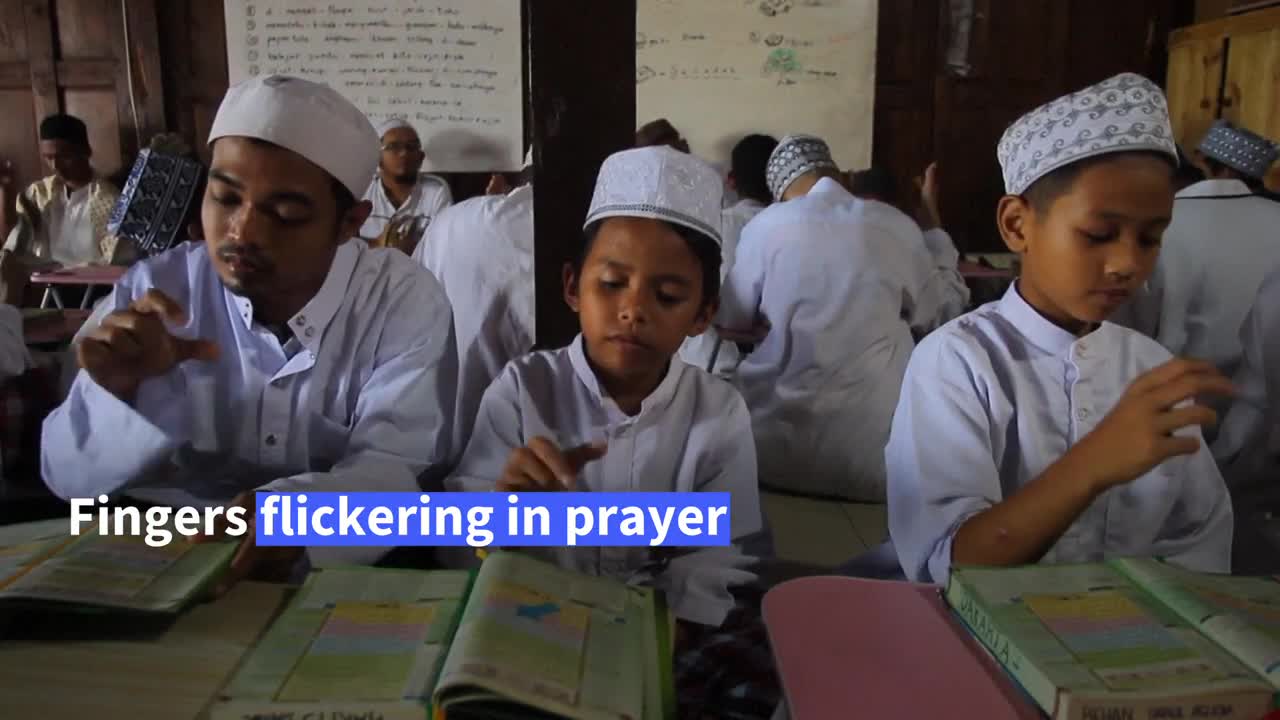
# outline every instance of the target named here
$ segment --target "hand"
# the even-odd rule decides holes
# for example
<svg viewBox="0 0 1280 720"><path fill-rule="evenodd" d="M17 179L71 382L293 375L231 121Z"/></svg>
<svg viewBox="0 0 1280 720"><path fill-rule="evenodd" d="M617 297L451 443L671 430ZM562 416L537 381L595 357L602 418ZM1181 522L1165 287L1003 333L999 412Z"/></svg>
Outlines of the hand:
<svg viewBox="0 0 1280 720"><path fill-rule="evenodd" d="M715 330L721 339L736 343L753 345L758 344L766 338L771 329L770 323L762 317L757 316L755 325L748 329L738 329L725 327L717 325Z"/></svg>
<svg viewBox="0 0 1280 720"><path fill-rule="evenodd" d="M583 466L604 456L607 450L607 445L600 443L585 444L563 451L551 441L542 437L535 437L527 446L513 450L497 486L498 491L541 491L572 490Z"/></svg>
<svg viewBox="0 0 1280 720"><path fill-rule="evenodd" d="M131 403L136 390L143 380L166 374L180 363L189 360L213 361L217 359L219 352L217 345L209 341L184 339L172 336L165 327L164 321L184 323L187 315L174 301L154 288L137 300L128 309L110 314L76 346L78 363L95 382L126 403Z"/></svg>
<svg viewBox="0 0 1280 720"><path fill-rule="evenodd" d="M485 190L485 195L506 195L511 189L504 176L497 173L491 175Z"/></svg>
<svg viewBox="0 0 1280 720"><path fill-rule="evenodd" d="M1171 457L1192 454L1200 449L1198 438L1173 435L1180 429L1192 426L1207 426L1216 422L1216 414L1212 409L1195 403L1195 398L1203 394L1230 395L1233 391L1231 383L1209 363L1185 359L1175 359L1140 376L1132 383L1106 418L1077 445L1099 493L1113 486L1132 481Z"/></svg>
<svg viewBox="0 0 1280 720"><path fill-rule="evenodd" d="M939 198L940 194L937 163L933 162L927 167L922 177L917 177L914 182L921 195L920 206L917 211L916 216L917 221L925 231L937 228L941 226L939 206Z"/></svg>
<svg viewBox="0 0 1280 720"><path fill-rule="evenodd" d="M268 582L286 582L305 551L303 547L258 547L255 541L256 494L253 490L241 493L224 507L228 510L238 507L244 509L244 519L247 526L246 534L239 537L239 544L227 569L214 586L214 597L224 594L237 583L244 580L256 580ZM191 538L192 542L199 544L227 539L228 524L225 512L218 516L213 534L202 534Z"/></svg>

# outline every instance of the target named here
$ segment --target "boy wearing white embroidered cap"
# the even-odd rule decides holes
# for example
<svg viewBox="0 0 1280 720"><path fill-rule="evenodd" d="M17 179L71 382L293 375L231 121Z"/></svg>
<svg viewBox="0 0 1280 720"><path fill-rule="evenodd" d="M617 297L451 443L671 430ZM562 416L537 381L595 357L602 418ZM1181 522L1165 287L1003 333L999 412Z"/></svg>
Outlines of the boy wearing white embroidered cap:
<svg viewBox="0 0 1280 720"><path fill-rule="evenodd" d="M42 469L46 483L61 498L124 494L141 500L171 505L250 504L253 490L414 491L420 474L451 462L450 434L457 363L448 301L432 276L406 256L350 240L369 212L369 203L354 200L373 176L378 136L362 113L329 87L293 77L271 76L247 81L228 91L211 129L212 161L201 215L204 243L190 242L133 266L106 301L113 311L76 346L81 369L65 402L50 415L43 426ZM253 547L250 536L232 565L233 576L260 568L272 551ZM376 548L334 552L334 561L371 561L382 553ZM312 548L311 560L320 565L330 559Z"/></svg>
<svg viewBox="0 0 1280 720"><path fill-rule="evenodd" d="M1176 359L1152 340L1106 320L1150 274L1171 215L1176 154L1163 93L1144 77L1123 74L1040 107L1019 119L1004 133L998 152L1008 194L1000 201L996 221L1005 243L1022 257L1022 275L1002 299L952 321L924 339L911 357L887 448L890 536L908 578L945 584L952 564L1011 565L1038 562L1088 562L1116 556L1156 555L1197 570L1229 570L1233 512L1221 475L1200 438L1199 426L1213 422L1213 412L1193 402L1197 395L1230 392L1230 384L1208 364Z"/></svg>
<svg viewBox="0 0 1280 720"><path fill-rule="evenodd" d="M470 443L449 486L461 490L730 491L732 533L735 540L759 531L761 522L750 423L743 399L729 384L683 362L675 355L683 340L703 332L716 308L719 274L720 178L706 163L668 147L648 147L616 153L603 164L585 225L586 243L579 259L564 271L565 299L581 317L582 333L565 349L531 354L510 363L484 395ZM728 588L754 577L742 569L750 560L733 546L687 553L662 566L653 583L665 590L678 618L718 626L735 603ZM649 548L558 548L549 551L557 563L581 571L630 579L656 560Z"/></svg>

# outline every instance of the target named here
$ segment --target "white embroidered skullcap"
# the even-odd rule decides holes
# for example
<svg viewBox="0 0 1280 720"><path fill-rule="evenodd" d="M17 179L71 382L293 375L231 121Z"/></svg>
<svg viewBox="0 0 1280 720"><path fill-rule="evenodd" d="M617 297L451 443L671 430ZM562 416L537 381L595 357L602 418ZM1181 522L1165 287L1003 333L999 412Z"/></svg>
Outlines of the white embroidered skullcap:
<svg viewBox="0 0 1280 720"><path fill-rule="evenodd" d="M403 128L412 129L416 130L412 124L407 119L399 117L393 117L382 121L377 127L377 131L379 139L383 138L390 131Z"/></svg>
<svg viewBox="0 0 1280 720"><path fill-rule="evenodd" d="M326 85L290 76L273 75L249 79L230 88L220 105L209 135L210 144L222 137L235 136L254 138L274 144L296 153L324 170L358 198L363 196L374 176L379 156L379 136L365 115L339 93Z"/></svg>
<svg viewBox="0 0 1280 720"><path fill-rule="evenodd" d="M1199 145L1198 150L1205 156L1250 177L1260 179L1264 178L1272 164L1280 157L1280 152L1274 143L1246 129L1235 126L1224 120L1219 120L1212 126Z"/></svg>
<svg viewBox="0 0 1280 720"><path fill-rule="evenodd" d="M611 155L602 164L584 227L598 220L610 217L638 217L662 220L698 231L721 244L722 180L713 168L698 158L666 146L653 146L625 150Z"/></svg>
<svg viewBox="0 0 1280 720"><path fill-rule="evenodd" d="M808 173L821 168L838 169L826 142L820 138L809 135L798 134L785 136L776 146L769 157L766 168L766 183L774 199L780 201L784 193L795 180Z"/></svg>
<svg viewBox="0 0 1280 720"><path fill-rule="evenodd" d="M998 160L1001 166L1007 195L1021 195L1037 180L1057 169L1084 159L1114 152L1152 151L1166 154L1174 164L1178 163L1177 150L1170 123L1166 99L1162 91L1148 79L1134 73L1124 73L1047 103L1022 116L1005 131L997 147Z"/></svg>

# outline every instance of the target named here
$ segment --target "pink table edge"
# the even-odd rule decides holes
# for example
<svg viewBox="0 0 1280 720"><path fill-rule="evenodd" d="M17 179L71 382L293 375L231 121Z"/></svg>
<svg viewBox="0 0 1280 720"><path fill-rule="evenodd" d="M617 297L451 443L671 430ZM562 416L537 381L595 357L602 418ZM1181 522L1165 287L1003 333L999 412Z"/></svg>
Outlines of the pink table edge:
<svg viewBox="0 0 1280 720"><path fill-rule="evenodd" d="M33 273L30 277L31 283L48 284L90 285L99 284L113 284L117 281L127 272L127 268L116 266L92 266L88 267L70 268L51 271Z"/></svg>
<svg viewBox="0 0 1280 720"><path fill-rule="evenodd" d="M767 592L762 601L762 615L777 667L776 671L791 720L813 720L811 715L799 715L798 710L807 708L808 703L794 703L793 695L788 689L788 675L784 666L784 658L779 655L777 638L780 634L779 604L795 595L819 586L832 586L837 584L860 587L869 590L877 587L898 589L910 588L924 595L940 593L941 588L933 585L896 581L855 578L844 576L814 576L783 582ZM980 644L958 625L962 641L975 652L979 662L985 661L988 673L999 683L1002 694L1019 708L1016 720L1044 720L1044 715L1007 677L997 663L985 653ZM829 712L819 713L817 717L850 717L855 708L831 708ZM823 609L814 607L813 612L822 613ZM945 618L952 623L956 623L955 618Z"/></svg>

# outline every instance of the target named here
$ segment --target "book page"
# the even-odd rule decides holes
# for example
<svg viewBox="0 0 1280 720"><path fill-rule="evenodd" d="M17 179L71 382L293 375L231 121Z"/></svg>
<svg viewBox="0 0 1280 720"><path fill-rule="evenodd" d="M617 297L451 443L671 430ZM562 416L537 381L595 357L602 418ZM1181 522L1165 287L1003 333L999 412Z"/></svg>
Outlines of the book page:
<svg viewBox="0 0 1280 720"><path fill-rule="evenodd" d="M463 615L437 690L437 702L444 706L462 701L458 694L471 695L477 685L504 697L568 717L614 719L641 717L645 704L644 663L657 661L646 656L642 633L654 633L652 603L633 599L633 594L645 598L651 591L600 578L590 578L510 551L490 554L481 569Z"/></svg>
<svg viewBox="0 0 1280 720"><path fill-rule="evenodd" d="M1280 689L1280 583L1271 578L1238 577L1198 573L1152 559L1118 560L1116 566L1139 585L1252 669L1267 678L1274 687Z"/></svg>
<svg viewBox="0 0 1280 720"><path fill-rule="evenodd" d="M151 547L139 536L106 536L91 532L71 540L60 550L5 586L0 593L0 598L47 600L157 612L173 611L192 598L227 565L235 550L236 542L217 542L197 545L178 540L161 547Z"/></svg>
<svg viewBox="0 0 1280 720"><path fill-rule="evenodd" d="M1087 695L1098 695L1172 689L1187 693L1235 687L1255 680L1249 670L1235 660L1218 653L1207 653L1194 639L1195 631L1171 611L1109 566L1108 565L1039 565L1011 568L964 568L959 572L1003 633L1054 686Z"/></svg>
<svg viewBox="0 0 1280 720"><path fill-rule="evenodd" d="M221 702L241 714L284 712L354 711L365 703L382 708L398 704L423 708L428 701L471 575L465 571L433 571L353 568L314 571L289 608L276 620L221 693Z"/></svg>

